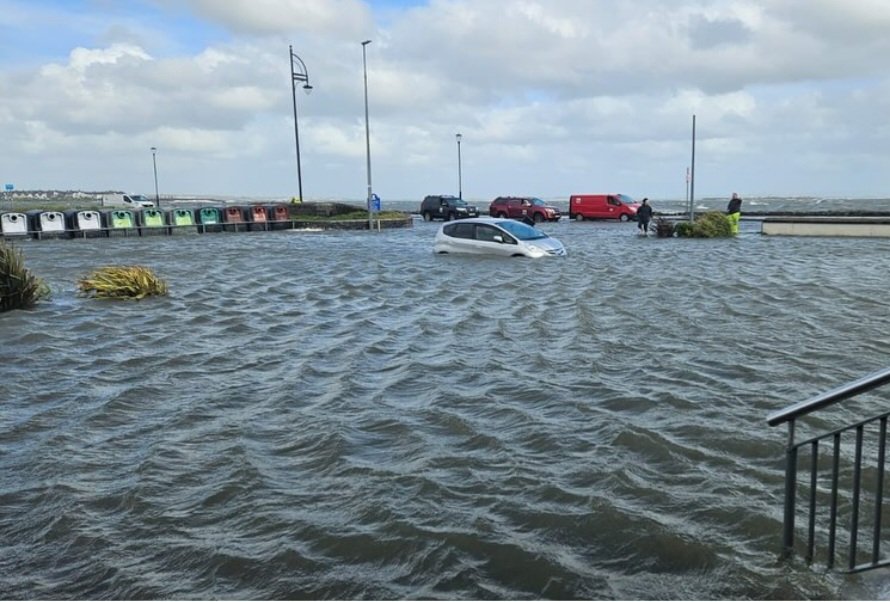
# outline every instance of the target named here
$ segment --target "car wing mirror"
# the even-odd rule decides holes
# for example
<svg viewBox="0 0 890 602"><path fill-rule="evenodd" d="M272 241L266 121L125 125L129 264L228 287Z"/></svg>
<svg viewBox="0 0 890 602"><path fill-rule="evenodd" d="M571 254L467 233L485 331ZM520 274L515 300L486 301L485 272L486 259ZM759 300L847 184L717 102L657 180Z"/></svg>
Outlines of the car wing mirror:
<svg viewBox="0 0 890 602"><path fill-rule="evenodd" d="M493 241L499 243L503 243L504 241L503 237L500 235L494 235L492 238Z"/></svg>

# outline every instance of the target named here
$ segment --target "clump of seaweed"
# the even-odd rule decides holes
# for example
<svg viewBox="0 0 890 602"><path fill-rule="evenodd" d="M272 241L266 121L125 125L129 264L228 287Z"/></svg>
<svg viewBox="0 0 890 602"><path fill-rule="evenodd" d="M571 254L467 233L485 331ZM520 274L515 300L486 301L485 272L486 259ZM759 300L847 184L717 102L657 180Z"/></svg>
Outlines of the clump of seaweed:
<svg viewBox="0 0 890 602"><path fill-rule="evenodd" d="M17 309L31 309L43 298L49 297L50 290L43 280L33 275L24 265L23 257L20 251L0 240L0 313Z"/></svg>
<svg viewBox="0 0 890 602"><path fill-rule="evenodd" d="M168 291L167 284L155 275L151 269L141 266L106 266L97 269L87 276L80 279L78 283L79 290L84 294L96 298L119 299L141 299L147 296L159 296L166 295Z"/></svg>
<svg viewBox="0 0 890 602"><path fill-rule="evenodd" d="M726 237L733 237L730 219L724 214L717 211L709 211L697 216L693 222L682 222L677 224L675 228L676 236L681 237L707 238Z"/></svg>

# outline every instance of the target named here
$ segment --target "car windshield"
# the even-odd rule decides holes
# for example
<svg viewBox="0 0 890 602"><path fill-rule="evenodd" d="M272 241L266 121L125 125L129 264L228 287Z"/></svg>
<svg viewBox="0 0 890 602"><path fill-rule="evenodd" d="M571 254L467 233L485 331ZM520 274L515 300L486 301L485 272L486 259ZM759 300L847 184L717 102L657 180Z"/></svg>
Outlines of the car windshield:
<svg viewBox="0 0 890 602"><path fill-rule="evenodd" d="M468 206L467 202L462 199L452 199L451 202L456 206Z"/></svg>
<svg viewBox="0 0 890 602"><path fill-rule="evenodd" d="M548 235L535 228L518 221L508 221L497 224L502 228L519 240L536 240L546 238L548 238Z"/></svg>
<svg viewBox="0 0 890 602"><path fill-rule="evenodd" d="M131 199L136 202L151 202L148 198L142 195L131 195Z"/></svg>
<svg viewBox="0 0 890 602"><path fill-rule="evenodd" d="M617 195L620 200L626 204L633 204L637 203L637 201L628 195L620 194L618 195Z"/></svg>
<svg viewBox="0 0 890 602"><path fill-rule="evenodd" d="M542 200L538 198L532 198L530 201L532 205L537 206L546 206L546 203Z"/></svg>

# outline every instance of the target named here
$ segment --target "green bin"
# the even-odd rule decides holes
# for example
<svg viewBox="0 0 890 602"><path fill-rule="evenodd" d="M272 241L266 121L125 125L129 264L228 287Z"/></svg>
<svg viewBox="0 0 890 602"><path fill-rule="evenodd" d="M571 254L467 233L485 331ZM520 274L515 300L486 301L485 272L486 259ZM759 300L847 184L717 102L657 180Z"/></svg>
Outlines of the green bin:
<svg viewBox="0 0 890 602"><path fill-rule="evenodd" d="M113 210L106 213L106 227L115 230L134 229L136 225L135 217L132 211L126 210Z"/></svg>
<svg viewBox="0 0 890 602"><path fill-rule="evenodd" d="M141 225L144 227L153 228L165 226L164 214L161 210L150 208L144 208L141 213Z"/></svg>
<svg viewBox="0 0 890 602"><path fill-rule="evenodd" d="M219 209L215 207L202 207L197 212L195 216L199 232L221 232L222 228L221 217Z"/></svg>
<svg viewBox="0 0 890 602"><path fill-rule="evenodd" d="M194 215L190 209L177 208L170 211L170 217L171 225L176 226L194 226L195 224Z"/></svg>

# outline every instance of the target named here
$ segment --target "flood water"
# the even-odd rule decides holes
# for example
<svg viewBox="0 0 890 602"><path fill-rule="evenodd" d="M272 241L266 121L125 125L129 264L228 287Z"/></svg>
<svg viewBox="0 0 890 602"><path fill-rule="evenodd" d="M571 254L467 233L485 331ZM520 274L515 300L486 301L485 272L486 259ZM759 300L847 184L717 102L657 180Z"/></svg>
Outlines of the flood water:
<svg viewBox="0 0 890 602"><path fill-rule="evenodd" d="M635 237L635 224L562 222L541 227L564 242L568 257L540 260L437 256L430 251L437 223L381 232L267 232L76 240L22 241L26 267L49 283L54 296L33 310L0 313L0 596L5 598L390 599L564 599L881 598L890 595L886 572L847 576L780 560L785 429L767 427L766 414L889 365L890 297L887 293L889 240L764 237L751 222L735 240L667 240ZM126 303L78 297L76 278L108 264L148 266L169 283L170 296Z"/></svg>

